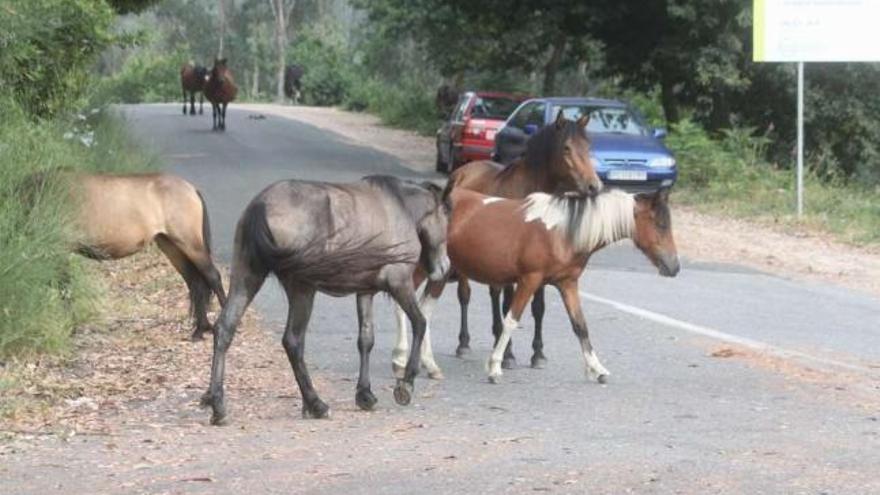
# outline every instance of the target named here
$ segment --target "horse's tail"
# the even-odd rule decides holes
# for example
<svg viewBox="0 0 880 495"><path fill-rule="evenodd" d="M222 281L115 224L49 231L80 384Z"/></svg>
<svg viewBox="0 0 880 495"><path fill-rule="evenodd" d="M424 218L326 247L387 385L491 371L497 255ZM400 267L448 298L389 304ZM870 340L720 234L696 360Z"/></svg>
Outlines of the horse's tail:
<svg viewBox="0 0 880 495"><path fill-rule="evenodd" d="M411 254L399 251L401 244L387 245L376 242L376 237L341 243L327 250L327 237L312 239L302 247L294 249L278 246L267 221L265 203L257 202L250 205L243 216L239 227L240 231L241 253L250 265L250 269L257 273L273 272L318 285L323 281L334 279L338 280L340 273L355 275L350 279L355 279L357 275L373 273L387 265L401 263L416 263Z"/></svg>
<svg viewBox="0 0 880 495"><path fill-rule="evenodd" d="M196 193L198 196L202 209L202 235L204 246L209 256L212 254L212 237L208 210L202 193L196 188Z"/></svg>

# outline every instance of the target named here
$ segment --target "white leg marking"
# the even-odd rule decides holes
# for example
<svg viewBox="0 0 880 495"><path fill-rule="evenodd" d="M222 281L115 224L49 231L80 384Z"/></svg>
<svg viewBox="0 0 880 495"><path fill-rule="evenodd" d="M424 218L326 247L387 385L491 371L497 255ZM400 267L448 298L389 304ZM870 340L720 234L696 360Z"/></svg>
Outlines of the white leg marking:
<svg viewBox="0 0 880 495"><path fill-rule="evenodd" d="M505 349L510 339L512 331L518 326L518 321L514 319L509 312L503 321L503 328L502 333L490 357L487 365L489 374L489 380L493 382L497 381L502 374L501 364Z"/></svg>
<svg viewBox="0 0 880 495"><path fill-rule="evenodd" d="M594 350L590 349L586 342L581 342L582 351L585 361L586 374L589 379L597 379L601 376L609 376L610 372L602 365L595 354Z"/></svg>
<svg viewBox="0 0 880 495"><path fill-rule="evenodd" d="M442 379L443 375L442 371L436 363L433 355L430 332L430 323L431 317L436 300L428 294L424 293L420 302L420 308L427 322L425 334L422 344L421 353L421 363L427 369L429 377L433 379Z"/></svg>
<svg viewBox="0 0 880 495"><path fill-rule="evenodd" d="M399 305L395 304L397 327L397 339L396 344L392 352L392 367L396 377L402 378L407 363L409 351L409 346L407 336L409 327L407 315Z"/></svg>

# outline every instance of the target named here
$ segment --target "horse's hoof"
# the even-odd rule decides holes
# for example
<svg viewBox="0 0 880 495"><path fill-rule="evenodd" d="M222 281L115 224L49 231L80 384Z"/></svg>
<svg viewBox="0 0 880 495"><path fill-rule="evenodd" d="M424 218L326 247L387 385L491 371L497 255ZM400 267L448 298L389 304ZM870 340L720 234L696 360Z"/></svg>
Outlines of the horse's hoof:
<svg viewBox="0 0 880 495"><path fill-rule="evenodd" d="M228 419L225 412L220 412L214 411L210 421L211 425L216 426L224 426L228 425Z"/></svg>
<svg viewBox="0 0 880 495"><path fill-rule="evenodd" d="M605 374L600 374L602 375L598 375L597 380L598 383L601 384L607 384L609 375Z"/></svg>
<svg viewBox="0 0 880 495"><path fill-rule="evenodd" d="M459 346L456 350L456 357L461 358L463 358L471 353L471 349L467 346Z"/></svg>
<svg viewBox="0 0 880 495"><path fill-rule="evenodd" d="M400 405L405 406L410 404L412 399L412 394L414 389L413 385L402 380L398 380L398 382L394 389L393 393L396 403Z"/></svg>
<svg viewBox="0 0 880 495"><path fill-rule="evenodd" d="M303 406L302 415L304 419L326 419L330 417L330 410L328 405L319 399L316 399L314 403L310 405L304 404Z"/></svg>
<svg viewBox="0 0 880 495"><path fill-rule="evenodd" d="M405 366L402 366L396 363L392 362L392 368L393 374L396 379L403 379L405 375Z"/></svg>
<svg viewBox="0 0 880 495"><path fill-rule="evenodd" d="M441 380L445 379L445 377L442 371L438 367L438 369L428 371L428 378L432 379L433 380Z"/></svg>
<svg viewBox="0 0 880 495"><path fill-rule="evenodd" d="M510 370L511 369L515 369L517 365L515 357L511 356L509 356L502 359L501 368Z"/></svg>
<svg viewBox="0 0 880 495"><path fill-rule="evenodd" d="M499 384L501 380L501 375L488 375L488 380L490 384Z"/></svg>
<svg viewBox="0 0 880 495"><path fill-rule="evenodd" d="M547 359L544 356L535 354L531 359L531 367L535 369L544 369L547 363Z"/></svg>
<svg viewBox="0 0 880 495"><path fill-rule="evenodd" d="M358 391L357 391L355 399L357 406L361 409L365 411L369 411L373 410L377 402L377 399L370 389L363 389Z"/></svg>

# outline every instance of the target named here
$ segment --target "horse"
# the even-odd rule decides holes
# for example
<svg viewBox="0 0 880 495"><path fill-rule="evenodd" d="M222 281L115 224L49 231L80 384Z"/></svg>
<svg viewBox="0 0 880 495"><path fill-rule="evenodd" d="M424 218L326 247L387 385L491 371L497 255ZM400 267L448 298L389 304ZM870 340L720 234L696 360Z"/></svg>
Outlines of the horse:
<svg viewBox="0 0 880 495"><path fill-rule="evenodd" d="M489 382L498 383L502 375L502 358L513 329L517 327L526 305L540 287L550 284L559 290L584 357L588 376L604 384L610 374L598 359L589 339L587 324L581 308L578 281L592 255L606 246L626 238L632 239L635 245L657 268L661 276L675 277L681 268L672 232L671 216L668 204L669 188L664 188L654 193L634 195L618 190L610 190L591 197L534 193L521 200L504 199L457 188L451 192L452 212L447 239L447 249L455 271L459 274L494 287L515 284L511 305L503 320L503 330L488 361ZM429 282L422 297L422 305L430 309L442 291L445 281ZM406 340L399 337L407 328L398 322L398 341L394 353L406 352ZM422 347L422 363L436 365L425 352L429 342Z"/></svg>
<svg viewBox="0 0 880 495"><path fill-rule="evenodd" d="M196 65L192 62L188 62L182 66L180 71L181 83L183 94L183 114L187 115L187 96L189 96L190 108L189 115L195 115L195 108L194 104L195 98L195 94L199 92L199 100L200 104L199 111L199 115L203 114L203 90L208 75L208 71L206 67L200 65Z"/></svg>
<svg viewBox="0 0 880 495"><path fill-rule="evenodd" d="M566 119L560 110L554 123L543 127L528 141L525 155L506 167L491 161L475 161L455 170L450 177L451 187L468 189L493 196L515 199L521 199L534 192L556 193L573 192L589 195L595 194L604 187L590 160L590 142L585 130L589 122L589 115L582 116L576 122ZM542 324L545 306L543 287L536 292L531 308L535 323L531 367L540 368L547 363L543 351ZM461 308L461 318L458 347L455 353L460 357L469 352L470 339L467 318L467 309L470 298L470 288L466 278L459 278L458 297ZM502 311L499 307L500 301L500 288L490 288L493 313L492 331L497 340L502 330ZM510 345L505 351L504 368L514 368L516 362ZM504 290L505 301L503 313L507 311L508 303L512 294L512 288L507 286Z"/></svg>
<svg viewBox="0 0 880 495"><path fill-rule="evenodd" d="M71 247L74 252L95 260L113 260L127 257L140 251L151 242L155 242L184 280L189 290L190 314L194 319L193 341L201 340L205 331L213 331L206 312L213 292L223 306L226 298L219 272L212 261L210 224L207 209L201 193L190 183L179 177L163 173L122 175L79 173L68 171L39 173L31 179L31 185L43 188L49 180L58 180L68 195L71 205L73 232Z"/></svg>
<svg viewBox="0 0 880 495"><path fill-rule="evenodd" d="M378 401L370 389L369 356L373 343L372 298L379 291L388 293L407 315L413 327L414 349L419 347L424 335L426 322L419 309L412 283L415 266L420 265L433 281L442 279L449 268L445 240L450 206L441 188L429 183L416 184L388 176L369 176L356 183L340 184L291 180L274 183L257 195L246 208L236 227L229 298L216 323L210 385L201 403L212 406L212 425L226 424L223 384L226 354L243 313L270 273L277 277L288 297L289 315L282 341L302 396L304 418L326 418L330 409L319 397L313 386L304 362L304 340L316 291L338 296L356 293L359 330L360 373L354 402L363 410L371 410ZM418 354L413 351L403 376L394 387L394 400L402 406L410 403L418 368Z"/></svg>
<svg viewBox="0 0 880 495"><path fill-rule="evenodd" d="M228 103L234 100L237 94L238 89L234 82L232 74L227 66L227 62L225 58L217 58L209 74L203 91L206 98L212 103L213 119L213 130L218 130L225 131L226 126L225 123L226 111Z"/></svg>
<svg viewBox="0 0 880 495"><path fill-rule="evenodd" d="M301 95L301 81L304 74L304 69L301 65L295 64L285 66L284 79L284 92L287 97L297 103Z"/></svg>

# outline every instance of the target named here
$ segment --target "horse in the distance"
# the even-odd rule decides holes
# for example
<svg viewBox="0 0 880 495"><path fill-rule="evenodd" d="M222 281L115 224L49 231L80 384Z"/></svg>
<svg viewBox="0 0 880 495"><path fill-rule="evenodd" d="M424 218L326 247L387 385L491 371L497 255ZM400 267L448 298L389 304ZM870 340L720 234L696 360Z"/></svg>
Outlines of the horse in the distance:
<svg viewBox="0 0 880 495"><path fill-rule="evenodd" d="M284 94L295 103L298 103L301 96L302 84L302 78L305 73L304 68L298 64L293 64L285 66L284 79Z"/></svg>
<svg viewBox="0 0 880 495"><path fill-rule="evenodd" d="M187 99L189 98L190 109L188 114L195 115L195 94L199 93L199 115L203 114L203 91L208 74L207 68L203 66L194 64L193 62L188 62L182 66L180 71L181 83L183 94L183 114L187 115Z"/></svg>
<svg viewBox="0 0 880 495"><path fill-rule="evenodd" d="M599 361L589 339L587 324L581 308L578 281L592 254L621 239L632 239L636 247L658 268L660 275L672 277L679 273L680 265L672 231L667 188L652 194L633 195L615 189L590 197L534 193L521 200L501 199L462 189L451 191L453 207L447 239L449 256L458 274L494 287L516 284L511 304L503 319L503 330L496 343L488 363L489 381L497 384L502 374L502 358L513 329L517 327L525 307L538 289L548 283L559 290L581 348L588 375L603 384L610 374ZM426 288L423 299L429 309L442 291L443 282L433 282ZM423 352L427 344L422 349L422 359L426 364L434 360ZM399 337L395 354L406 351L405 344L401 349ZM404 334L405 324L397 330Z"/></svg>
<svg viewBox="0 0 880 495"><path fill-rule="evenodd" d="M289 315L282 341L301 392L304 417L323 418L329 415L329 407L319 397L313 386L304 361L304 341L316 291L338 296L356 293L359 330L360 373L354 400L361 409L371 410L377 400L370 388L369 355L373 345L372 299L376 292L386 291L405 312L413 326L414 349L419 348L424 335L426 322L417 304L412 274L418 264L435 280L442 280L450 267L446 252L446 237L449 209L447 199L436 185L405 182L390 176L371 176L350 185L289 180L275 183L256 196L247 207L238 223L235 236L229 298L218 319L216 325L210 387L202 401L213 406L212 424L224 424L226 416L223 386L226 353L242 315L269 274L274 273L288 295ZM397 403L405 405L411 401L414 379L418 372L418 352L412 351L404 376L395 385L394 396Z"/></svg>
<svg viewBox="0 0 880 495"><path fill-rule="evenodd" d="M514 199L520 199L534 192L557 193L571 192L583 195L593 195L602 189L602 183L590 160L590 143L586 131L590 116L586 115L575 121L566 119L560 110L554 123L543 127L528 140L525 155L507 166L490 161L479 161L471 162L455 170L450 177L451 188L471 190L492 196ZM543 288L536 292L531 308L535 323L531 364L535 368L543 367L546 361L543 351L542 324L545 307ZM461 307L461 320L457 355L461 356L468 352L470 339L467 318L467 309L470 298L470 288L466 277L461 277L458 286L458 296ZM502 314L506 313L513 287L504 288L505 301L504 308L500 308L500 287L490 288L493 316L492 330L497 340L502 330ZM509 345L505 352L504 368L511 368L516 364L512 349Z"/></svg>
<svg viewBox="0 0 880 495"><path fill-rule="evenodd" d="M231 72L228 68L226 58L221 59L216 59L214 65L210 71L204 89L204 96L212 103L213 121L213 130L218 130L225 131L226 127L226 112L228 104L235 99L238 89L235 83Z"/></svg>
<svg viewBox="0 0 880 495"><path fill-rule="evenodd" d="M442 84L438 89L435 95L435 107L440 118L445 119L450 116L459 98L461 91L458 89L448 84Z"/></svg>
<svg viewBox="0 0 880 495"><path fill-rule="evenodd" d="M44 191L64 191L70 200L74 230L73 248L78 253L95 260L111 260L123 258L141 251L148 243L155 242L185 281L189 291L190 311L195 320L192 340L202 340L204 332L213 330L206 313L213 292L222 306L227 300L219 272L213 262L211 254L211 234L207 208L199 191L190 183L176 176L165 174L93 174L64 171L43 173L31 179L32 185Z"/></svg>

